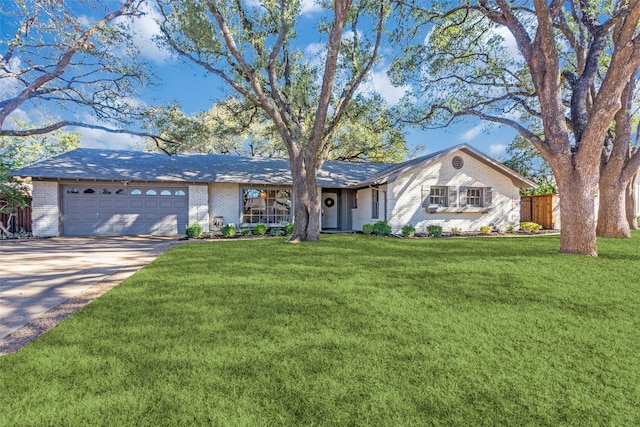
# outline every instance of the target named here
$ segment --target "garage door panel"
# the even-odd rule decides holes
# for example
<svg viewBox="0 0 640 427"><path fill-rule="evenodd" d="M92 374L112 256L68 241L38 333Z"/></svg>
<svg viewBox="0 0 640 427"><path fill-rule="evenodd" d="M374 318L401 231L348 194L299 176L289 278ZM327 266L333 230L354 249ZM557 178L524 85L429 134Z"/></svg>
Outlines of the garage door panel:
<svg viewBox="0 0 640 427"><path fill-rule="evenodd" d="M74 184L63 189L63 235L124 235L147 234L178 234L184 232L184 225L188 220L187 187L171 187L172 195L153 195L152 186L138 186L142 194L134 195L121 193L101 194L97 191L93 193L84 193L83 190L87 188ZM75 187L80 187L79 192L75 193L67 191ZM175 192L181 193L186 195L175 196ZM94 188L108 188L108 186L99 186Z"/></svg>

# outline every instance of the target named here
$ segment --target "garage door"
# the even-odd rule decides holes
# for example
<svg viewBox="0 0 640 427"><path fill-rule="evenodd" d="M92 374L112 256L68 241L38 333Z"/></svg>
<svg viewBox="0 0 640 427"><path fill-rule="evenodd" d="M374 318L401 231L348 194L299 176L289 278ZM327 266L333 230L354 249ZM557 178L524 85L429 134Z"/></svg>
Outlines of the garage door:
<svg viewBox="0 0 640 427"><path fill-rule="evenodd" d="M184 233L188 220L188 188L176 186L144 185L112 186L114 185L64 185L62 190L62 204L63 234L71 236L102 235L167 235Z"/></svg>

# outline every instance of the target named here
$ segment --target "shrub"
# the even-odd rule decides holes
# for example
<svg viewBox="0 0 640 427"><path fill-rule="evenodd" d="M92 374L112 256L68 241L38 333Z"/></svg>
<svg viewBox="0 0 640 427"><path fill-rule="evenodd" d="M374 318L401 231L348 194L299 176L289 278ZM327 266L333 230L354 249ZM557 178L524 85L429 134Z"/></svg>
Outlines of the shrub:
<svg viewBox="0 0 640 427"><path fill-rule="evenodd" d="M431 224L433 225L428 225L426 226L426 230L427 234L431 237L440 237L442 234L442 230L443 232L442 226L437 224Z"/></svg>
<svg viewBox="0 0 640 427"><path fill-rule="evenodd" d="M492 230L492 227L490 226L481 226L479 229L480 233L485 234L491 234Z"/></svg>
<svg viewBox="0 0 640 427"><path fill-rule="evenodd" d="M261 236L265 235L267 231L267 227L265 224L259 223L260 224L256 224L253 229L253 234L260 236Z"/></svg>
<svg viewBox="0 0 640 427"><path fill-rule="evenodd" d="M282 229L285 235L289 235L293 233L294 228L294 224L292 223L288 223L284 225Z"/></svg>
<svg viewBox="0 0 640 427"><path fill-rule="evenodd" d="M415 236L416 231L415 227L410 224L406 224L408 225L403 226L402 231L401 231L403 236L407 237L411 237Z"/></svg>
<svg viewBox="0 0 640 427"><path fill-rule="evenodd" d="M373 234L373 225L369 224L364 224L362 227L362 232L365 234Z"/></svg>
<svg viewBox="0 0 640 427"><path fill-rule="evenodd" d="M455 236L458 236L462 234L462 230L460 228L452 227L451 230L451 234Z"/></svg>
<svg viewBox="0 0 640 427"><path fill-rule="evenodd" d="M508 225L506 228L506 232L509 233L514 233L515 231L515 226L513 225Z"/></svg>
<svg viewBox="0 0 640 427"><path fill-rule="evenodd" d="M241 229L240 232L241 236L247 237L251 235L251 230L248 228L243 228L245 229Z"/></svg>
<svg viewBox="0 0 640 427"><path fill-rule="evenodd" d="M272 236L282 236L283 234L283 229L273 228L269 230L269 234Z"/></svg>
<svg viewBox="0 0 640 427"><path fill-rule="evenodd" d="M373 234L380 236L387 236L391 235L391 226L385 221L377 221L373 226Z"/></svg>
<svg viewBox="0 0 640 427"><path fill-rule="evenodd" d="M190 225L186 226L186 233L185 233L188 238L198 238L202 236L203 232L202 226L198 223L194 222Z"/></svg>
<svg viewBox="0 0 640 427"><path fill-rule="evenodd" d="M233 224L229 224L227 225L226 225L221 228L221 232L224 237L233 237L235 236L237 231L236 230L235 226Z"/></svg>
<svg viewBox="0 0 640 427"><path fill-rule="evenodd" d="M521 222L520 225L520 229L527 232L536 232L543 228L542 227L541 225L533 222Z"/></svg>

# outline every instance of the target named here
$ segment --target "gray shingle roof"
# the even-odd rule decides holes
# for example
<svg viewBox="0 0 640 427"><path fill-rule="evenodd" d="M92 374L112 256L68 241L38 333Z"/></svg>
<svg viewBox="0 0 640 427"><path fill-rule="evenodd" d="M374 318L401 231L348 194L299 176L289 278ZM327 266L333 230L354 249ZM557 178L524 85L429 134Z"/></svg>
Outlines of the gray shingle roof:
<svg viewBox="0 0 640 427"><path fill-rule="evenodd" d="M121 151L80 148L17 170L13 173L18 176L46 179L77 179L147 181L212 182L254 184L291 185L292 182L288 159L202 154L183 154L171 156L161 153L149 153L134 151ZM333 161L326 161L318 175L317 180L318 185L324 187L344 187L356 185L391 165L382 163L360 163Z"/></svg>
<svg viewBox="0 0 640 427"><path fill-rule="evenodd" d="M184 154L169 156L163 153L150 153L135 151L121 151L80 148L17 170L13 174L17 176L45 179L71 179L187 182L200 183L210 182L227 183L280 185L292 185L292 179L288 160L262 157L244 157L224 155L200 154ZM519 188L535 187L535 184L488 156L464 143L444 150L398 164L378 163L361 163L334 161L325 161L317 177L318 186L329 188L358 187L381 184L392 181L401 174L421 165L435 161L450 153L460 150L483 162L488 166L510 177Z"/></svg>

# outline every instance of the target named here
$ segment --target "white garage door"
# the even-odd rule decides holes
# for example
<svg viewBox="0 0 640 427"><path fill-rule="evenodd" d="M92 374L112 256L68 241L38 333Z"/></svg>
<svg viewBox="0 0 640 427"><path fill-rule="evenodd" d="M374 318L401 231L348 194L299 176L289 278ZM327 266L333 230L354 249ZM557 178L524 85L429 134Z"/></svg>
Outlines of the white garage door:
<svg viewBox="0 0 640 427"><path fill-rule="evenodd" d="M64 185L62 191L63 234L70 236L105 235L168 235L184 233L188 220L188 186L139 185L117 186L107 184L87 185Z"/></svg>

